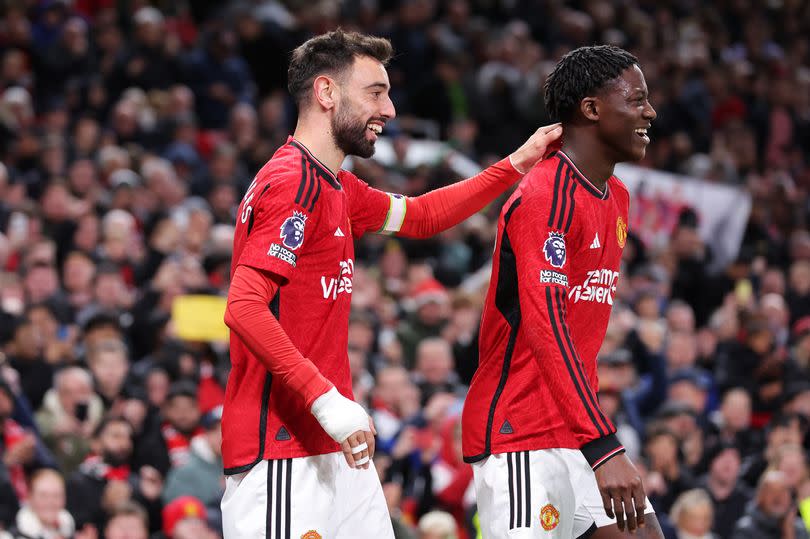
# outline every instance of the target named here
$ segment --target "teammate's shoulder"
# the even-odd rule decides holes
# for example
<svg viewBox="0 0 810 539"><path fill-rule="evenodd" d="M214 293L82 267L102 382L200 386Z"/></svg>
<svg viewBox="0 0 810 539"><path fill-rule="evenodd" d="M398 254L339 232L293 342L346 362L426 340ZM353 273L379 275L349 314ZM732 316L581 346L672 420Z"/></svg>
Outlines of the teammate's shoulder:
<svg viewBox="0 0 810 539"><path fill-rule="evenodd" d="M545 204L550 203L554 196L555 186L560 173L561 168L564 164L555 152L532 168L519 183L515 193L516 198L520 198L522 204L528 203L537 204Z"/></svg>

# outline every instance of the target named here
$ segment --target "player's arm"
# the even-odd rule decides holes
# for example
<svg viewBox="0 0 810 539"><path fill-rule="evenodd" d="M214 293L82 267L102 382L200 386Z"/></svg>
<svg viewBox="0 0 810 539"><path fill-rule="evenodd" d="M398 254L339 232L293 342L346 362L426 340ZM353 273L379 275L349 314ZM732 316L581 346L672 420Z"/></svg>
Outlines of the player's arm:
<svg viewBox="0 0 810 539"><path fill-rule="evenodd" d="M543 374L543 382L549 386L548 394L556 400L557 408L578 441L580 450L595 472L608 516L615 517L623 530L625 510L629 529L635 529L637 520L642 525L645 497L639 474L624 454L625 450L616 436L615 427L599 406L595 388L591 384L571 335L568 319L569 255L576 247L571 204L563 204L561 195L555 204L554 193L540 193L517 202L518 206L512 210L502 240L502 249L511 249L514 254L515 272L517 276L521 327Z"/></svg>
<svg viewBox="0 0 810 539"><path fill-rule="evenodd" d="M429 237L458 224L483 208L490 203L518 180L546 155L550 145L562 135L562 128L559 123L539 128L517 151L472 177L416 197L399 198L391 196L389 212L381 231L392 233L405 237L424 238Z"/></svg>
<svg viewBox="0 0 810 539"><path fill-rule="evenodd" d="M368 466L368 461L374 450L374 440L368 415L360 405L342 396L309 359L305 358L295 346L267 306L280 288L272 274L241 264L236 270L231 282L225 316L225 322L251 352L272 374L275 379L302 397L307 408L311 410L328 434L339 443L347 445L346 458L350 466ZM352 444L347 441L353 437L357 443Z"/></svg>
<svg viewBox="0 0 810 539"><path fill-rule="evenodd" d="M352 220L357 234L365 230L414 238L427 238L458 224L486 206L517 181L550 151L553 144L563 133L560 123L539 128L520 148L505 158L472 177L416 197L409 197L381 192L362 184L361 189L355 189Z"/></svg>

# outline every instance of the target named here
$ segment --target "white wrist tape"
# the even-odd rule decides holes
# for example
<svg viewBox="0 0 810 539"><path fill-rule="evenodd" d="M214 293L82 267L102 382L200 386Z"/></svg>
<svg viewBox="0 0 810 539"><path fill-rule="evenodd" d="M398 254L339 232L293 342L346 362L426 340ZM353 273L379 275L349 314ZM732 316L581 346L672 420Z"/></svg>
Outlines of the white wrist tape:
<svg viewBox="0 0 810 539"><path fill-rule="evenodd" d="M311 412L329 436L338 443L342 443L353 433L359 430L370 431L368 415L361 405L341 395L335 387L316 399L311 406Z"/></svg>

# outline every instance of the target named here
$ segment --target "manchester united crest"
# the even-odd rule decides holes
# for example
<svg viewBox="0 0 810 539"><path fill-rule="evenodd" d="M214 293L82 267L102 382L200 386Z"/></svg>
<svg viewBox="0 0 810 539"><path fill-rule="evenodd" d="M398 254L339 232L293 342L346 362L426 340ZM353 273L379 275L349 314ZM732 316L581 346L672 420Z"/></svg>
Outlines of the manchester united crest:
<svg viewBox="0 0 810 539"><path fill-rule="evenodd" d="M545 531L550 531L557 527L559 523L559 511L551 504L547 504L541 509L540 516L541 525Z"/></svg>
<svg viewBox="0 0 810 539"><path fill-rule="evenodd" d="M626 243L627 235L627 225L620 215L617 220L616 228L616 232L618 244L620 248L624 248Z"/></svg>
<svg viewBox="0 0 810 539"><path fill-rule="evenodd" d="M301 536L301 539L322 539L322 536L317 531L313 530L309 530Z"/></svg>

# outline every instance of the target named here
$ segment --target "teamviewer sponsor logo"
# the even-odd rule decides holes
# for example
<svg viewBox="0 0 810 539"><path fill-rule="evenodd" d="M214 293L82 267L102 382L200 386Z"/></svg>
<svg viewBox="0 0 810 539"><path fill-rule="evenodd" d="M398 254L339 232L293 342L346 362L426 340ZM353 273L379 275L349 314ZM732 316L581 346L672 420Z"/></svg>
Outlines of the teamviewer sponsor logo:
<svg viewBox="0 0 810 539"><path fill-rule="evenodd" d="M270 245L267 255L275 257L289 264L294 267L296 267L297 257L294 253L282 246L274 243Z"/></svg>
<svg viewBox="0 0 810 539"><path fill-rule="evenodd" d="M581 301L587 301L613 305L613 299L617 289L617 284L620 272L604 269L588 271L582 285L578 285L570 289L568 296L574 303Z"/></svg>
<svg viewBox="0 0 810 539"><path fill-rule="evenodd" d="M338 278L322 276L321 282L324 299L329 299L336 300L339 294L344 293L351 294L353 287L353 280L354 264L352 259L348 259L340 262L340 274Z"/></svg>

